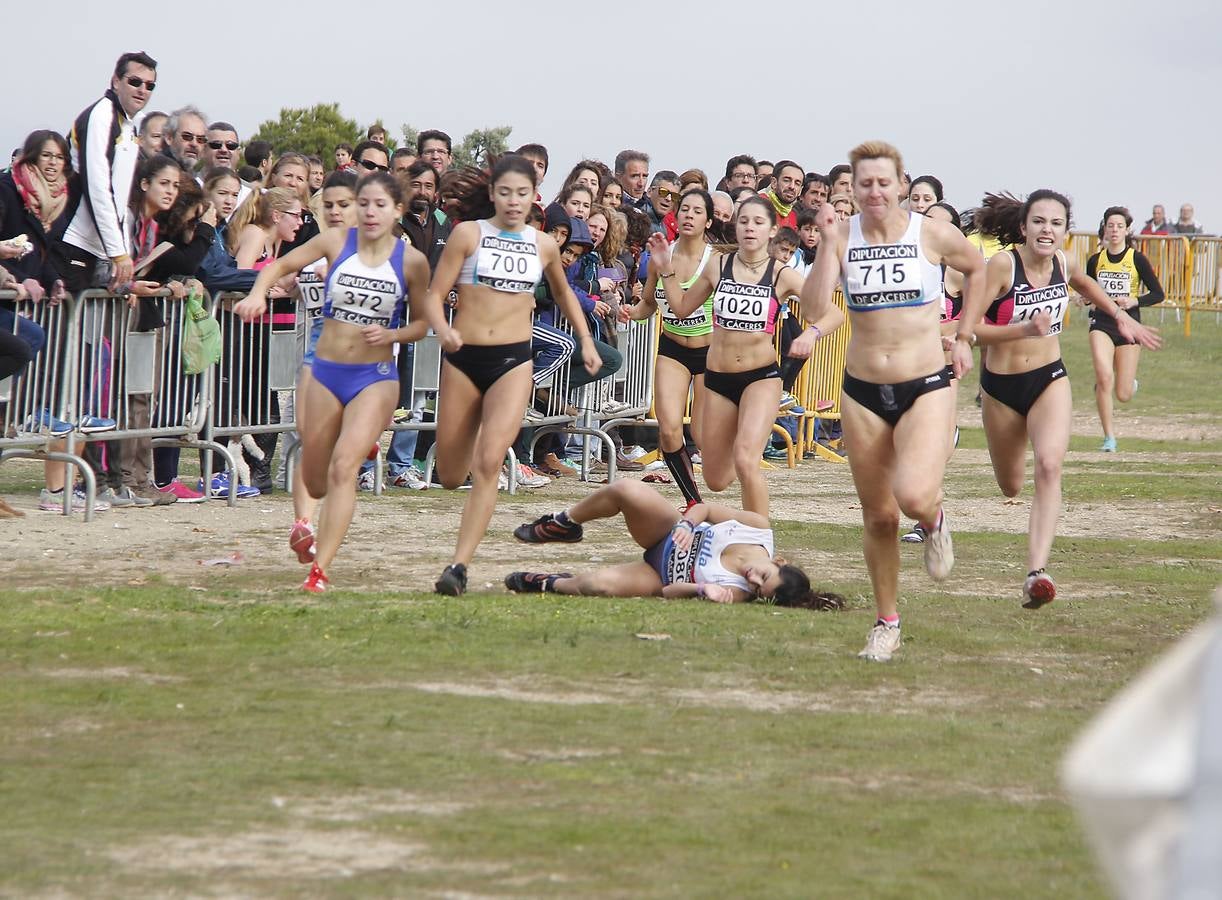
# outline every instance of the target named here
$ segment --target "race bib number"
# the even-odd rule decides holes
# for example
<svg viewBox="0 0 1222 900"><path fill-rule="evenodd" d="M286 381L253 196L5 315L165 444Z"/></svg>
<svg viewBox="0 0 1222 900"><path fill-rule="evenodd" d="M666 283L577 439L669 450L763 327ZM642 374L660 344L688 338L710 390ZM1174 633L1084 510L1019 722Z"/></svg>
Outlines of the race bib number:
<svg viewBox="0 0 1222 900"><path fill-rule="evenodd" d="M655 289L655 299L661 311L663 320L670 325L678 327L703 327L709 324L705 309L705 304L701 304L692 314L685 318L678 317L670 306L664 289L660 282Z"/></svg>
<svg viewBox="0 0 1222 900"><path fill-rule="evenodd" d="M928 301L923 290L918 248L916 244L898 244L849 247L847 253L845 284L849 303L855 308L875 309L922 305Z"/></svg>
<svg viewBox="0 0 1222 900"><path fill-rule="evenodd" d="M1053 321L1048 335L1060 334L1069 299L1067 285L1063 283L1039 288L1030 288L1014 291L1014 307L1011 322L1018 322L1030 320L1040 312L1047 312Z"/></svg>
<svg viewBox="0 0 1222 900"><path fill-rule="evenodd" d="M517 293L533 291L541 276L542 268L538 256L537 246L533 242L510 239L489 235L482 238L477 257L476 274L480 281L498 291Z"/></svg>
<svg viewBox="0 0 1222 900"><path fill-rule="evenodd" d="M312 269L303 269L298 275L298 284L304 306L311 318L320 315L325 301L325 284Z"/></svg>
<svg viewBox="0 0 1222 900"><path fill-rule="evenodd" d="M1106 270L1097 272L1097 280L1104 292L1110 297L1131 297L1131 273L1127 271Z"/></svg>
<svg viewBox="0 0 1222 900"><path fill-rule="evenodd" d="M776 309L774 305L771 285L753 285L724 281L718 285L714 300L714 323L722 329L750 332L767 331L775 320Z"/></svg>
<svg viewBox="0 0 1222 900"><path fill-rule="evenodd" d="M397 298L397 283L341 273L336 280L331 299L331 317L338 321L360 326L375 324L388 325L395 317Z"/></svg>

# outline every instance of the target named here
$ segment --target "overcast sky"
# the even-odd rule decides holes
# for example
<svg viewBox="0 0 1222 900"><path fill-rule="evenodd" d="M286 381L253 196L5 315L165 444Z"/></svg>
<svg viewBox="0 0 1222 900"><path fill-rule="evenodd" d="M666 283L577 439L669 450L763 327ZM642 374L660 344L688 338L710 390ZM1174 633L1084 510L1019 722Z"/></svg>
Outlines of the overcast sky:
<svg viewBox="0 0 1222 900"><path fill-rule="evenodd" d="M787 157L824 174L861 140L881 137L898 145L912 174L936 173L959 208L974 205L985 190L1054 188L1072 196L1076 225L1093 228L1107 205L1129 205L1140 224L1159 201L1173 219L1181 202L1193 202L1205 228L1222 231L1222 119L1216 97L1222 74L1222 2L962 2L754 3L621 0L615 3L530 2L352 3L294 0L257 13L188 4L141 6L68 0L49 7L32 31L15 29L0 58L5 93L0 135L5 154L36 127L63 129L106 89L115 59L124 50L143 49L159 60L158 88L150 106L165 110L189 103L237 125L243 139L282 107L339 101L343 113L364 125L380 117L393 132L402 123L448 131L457 140L471 128L512 124L511 146L533 140L549 146L553 165L544 193L550 197L573 162L586 155L609 161L625 146L649 152L653 169L700 166L715 180L728 157L742 151L773 160Z"/></svg>

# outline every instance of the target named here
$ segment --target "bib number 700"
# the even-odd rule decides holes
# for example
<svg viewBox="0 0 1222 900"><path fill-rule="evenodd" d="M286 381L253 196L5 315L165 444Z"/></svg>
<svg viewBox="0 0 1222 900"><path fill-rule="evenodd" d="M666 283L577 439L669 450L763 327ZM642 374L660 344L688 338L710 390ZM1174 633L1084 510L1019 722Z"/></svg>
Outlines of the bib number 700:
<svg viewBox="0 0 1222 900"><path fill-rule="evenodd" d="M529 267L529 262L526 256L521 254L507 254L491 251L492 267L493 273L502 273L510 275L525 275Z"/></svg>

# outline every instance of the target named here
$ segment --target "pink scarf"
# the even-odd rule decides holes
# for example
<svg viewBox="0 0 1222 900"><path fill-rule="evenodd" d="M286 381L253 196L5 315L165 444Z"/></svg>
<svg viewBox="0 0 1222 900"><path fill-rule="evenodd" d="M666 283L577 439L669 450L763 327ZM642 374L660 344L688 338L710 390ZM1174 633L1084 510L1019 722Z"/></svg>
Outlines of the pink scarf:
<svg viewBox="0 0 1222 900"><path fill-rule="evenodd" d="M53 184L48 182L36 166L27 163L15 166L12 173L19 193L27 210L33 214L42 224L45 231L49 232L57 218L63 213L67 199L67 180L63 178Z"/></svg>

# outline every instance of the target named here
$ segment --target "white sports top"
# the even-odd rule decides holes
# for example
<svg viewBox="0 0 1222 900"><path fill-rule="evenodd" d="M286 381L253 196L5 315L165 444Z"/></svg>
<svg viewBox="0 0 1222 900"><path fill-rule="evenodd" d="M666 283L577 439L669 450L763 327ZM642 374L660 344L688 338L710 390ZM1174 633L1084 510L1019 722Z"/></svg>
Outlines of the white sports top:
<svg viewBox="0 0 1222 900"><path fill-rule="evenodd" d="M721 562L721 557L726 548L737 543L763 546L771 559L774 553L773 533L771 529L761 529L746 525L736 520L728 520L717 524L701 523L695 526L692 544L689 550L683 551L676 547L670 535L665 542L661 575L664 583L709 583L739 588L749 593L754 590L744 577L725 568Z"/></svg>
<svg viewBox="0 0 1222 900"><path fill-rule="evenodd" d="M925 216L909 212L909 226L900 240L892 244L869 244L863 237L859 214L850 217L850 232L842 263L842 282L847 309L860 312L884 309L921 306L940 300L943 296L941 267L928 261L921 247L921 230Z"/></svg>
<svg viewBox="0 0 1222 900"><path fill-rule="evenodd" d="M349 232L345 245L326 279L326 298L323 310L324 317L359 326L380 325L389 328L397 328L402 320L407 291L403 276L405 243L396 241L389 258L378 266L369 266L361 262L357 250L357 229L353 228Z"/></svg>
<svg viewBox="0 0 1222 900"><path fill-rule="evenodd" d="M457 284L483 284L497 291L509 293L533 292L543 277L543 266L539 252L537 230L529 225L517 233L498 230L487 220L478 220L481 238L474 254L464 260L458 279Z"/></svg>
<svg viewBox="0 0 1222 900"><path fill-rule="evenodd" d="M658 277L655 287L655 301L661 311L663 320L672 327L695 328L708 327L711 331L712 317L712 296L686 318L678 318L668 304L663 278ZM705 244L702 257L691 278L681 283L685 291L691 288L703 271L713 251L711 244Z"/></svg>

